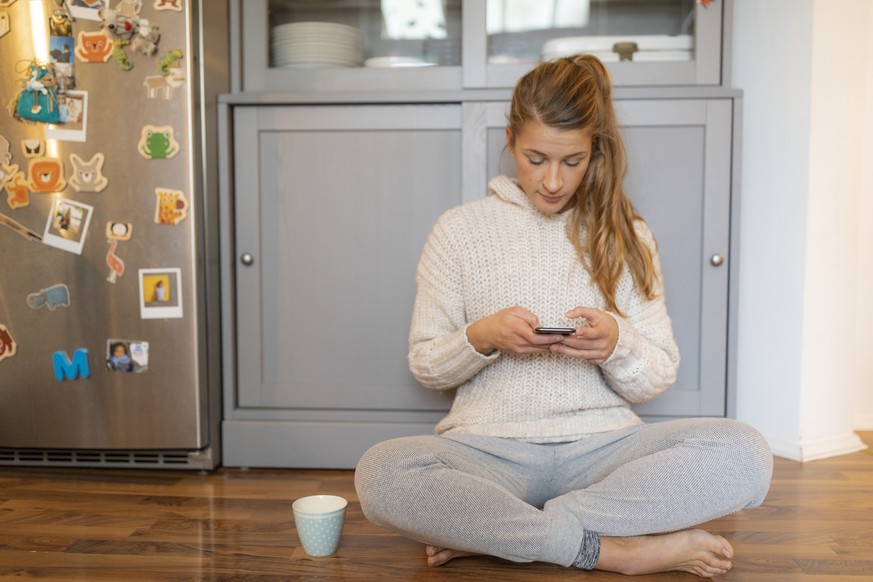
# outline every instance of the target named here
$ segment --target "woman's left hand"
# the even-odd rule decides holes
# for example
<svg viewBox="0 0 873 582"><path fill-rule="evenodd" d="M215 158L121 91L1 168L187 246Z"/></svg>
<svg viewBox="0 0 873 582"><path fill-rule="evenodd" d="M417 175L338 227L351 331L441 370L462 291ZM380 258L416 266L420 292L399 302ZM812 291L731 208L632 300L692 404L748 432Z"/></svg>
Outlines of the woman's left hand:
<svg viewBox="0 0 873 582"><path fill-rule="evenodd" d="M562 343L551 344L551 351L587 360L599 365L606 361L613 352L617 342L619 333L618 326L614 318L607 313L596 309L583 307L577 307L566 313L566 317L571 319L582 318L588 321L588 326L580 326L574 334L565 337Z"/></svg>

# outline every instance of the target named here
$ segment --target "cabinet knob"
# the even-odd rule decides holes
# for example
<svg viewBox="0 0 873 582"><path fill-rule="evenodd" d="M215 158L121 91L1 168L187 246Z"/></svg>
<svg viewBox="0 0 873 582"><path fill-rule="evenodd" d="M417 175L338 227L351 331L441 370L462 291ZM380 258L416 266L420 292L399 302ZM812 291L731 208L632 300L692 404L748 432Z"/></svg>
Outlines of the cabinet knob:
<svg viewBox="0 0 873 582"><path fill-rule="evenodd" d="M247 266L251 266L254 262L254 256L249 253L245 253L241 255L240 260L243 265Z"/></svg>
<svg viewBox="0 0 873 582"><path fill-rule="evenodd" d="M720 267L724 262L724 256L718 253L716 253L711 257L710 262L713 266L718 267Z"/></svg>

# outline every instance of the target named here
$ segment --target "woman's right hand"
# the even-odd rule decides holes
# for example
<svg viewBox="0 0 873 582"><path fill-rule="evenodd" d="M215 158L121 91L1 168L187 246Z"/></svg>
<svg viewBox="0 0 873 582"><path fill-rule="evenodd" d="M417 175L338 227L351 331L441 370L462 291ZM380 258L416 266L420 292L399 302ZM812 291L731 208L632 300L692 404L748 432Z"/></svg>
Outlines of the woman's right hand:
<svg viewBox="0 0 873 582"><path fill-rule="evenodd" d="M563 337L559 335L544 335L535 333L534 328L539 325L538 317L522 307L516 306L504 309L470 324L467 329L467 339L477 351L488 356L496 350L513 354L526 354L548 352L551 344L562 341Z"/></svg>

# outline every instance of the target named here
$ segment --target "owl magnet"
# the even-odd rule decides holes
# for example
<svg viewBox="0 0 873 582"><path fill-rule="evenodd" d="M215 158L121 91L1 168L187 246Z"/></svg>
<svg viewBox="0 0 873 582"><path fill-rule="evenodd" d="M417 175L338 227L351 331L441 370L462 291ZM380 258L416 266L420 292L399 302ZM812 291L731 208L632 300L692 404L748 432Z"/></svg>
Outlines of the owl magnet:
<svg viewBox="0 0 873 582"><path fill-rule="evenodd" d="M42 157L45 152L45 140L38 138L29 138L21 141L22 152L25 158L33 158Z"/></svg>
<svg viewBox="0 0 873 582"><path fill-rule="evenodd" d="M156 207L155 220L156 224L174 225L178 224L187 217L188 203L183 192L179 191L162 188L155 188L156 200Z"/></svg>
<svg viewBox="0 0 873 582"><path fill-rule="evenodd" d="M174 157L179 151L179 146L174 137L174 129L170 126L156 126L148 125L143 127L137 149L142 156L148 159L168 159Z"/></svg>

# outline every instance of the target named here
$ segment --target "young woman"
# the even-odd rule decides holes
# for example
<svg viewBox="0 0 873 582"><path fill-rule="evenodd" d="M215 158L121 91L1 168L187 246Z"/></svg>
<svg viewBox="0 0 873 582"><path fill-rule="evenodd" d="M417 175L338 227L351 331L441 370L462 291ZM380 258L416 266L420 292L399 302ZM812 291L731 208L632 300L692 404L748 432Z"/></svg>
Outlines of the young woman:
<svg viewBox="0 0 873 582"><path fill-rule="evenodd" d="M768 490L773 459L766 441L751 427L728 419L688 419L645 425L629 407L656 397L674 383L679 358L664 300L655 238L622 191L625 155L612 104L609 74L596 57L578 56L540 64L520 80L514 92L506 130L508 150L514 159L518 178L494 177L486 198L448 211L439 219L424 248L417 274L418 289L411 326L409 362L412 372L425 387L438 390L457 389L452 409L436 428L436 435L396 439L373 446L359 461L355 482L364 513L372 522L426 543L427 563L435 567L464 554L487 554L519 562L544 561L561 565L638 574L681 569L707 578L729 571L734 550L724 538L690 527L762 502ZM570 335L535 332L540 325L571 327Z"/></svg>

